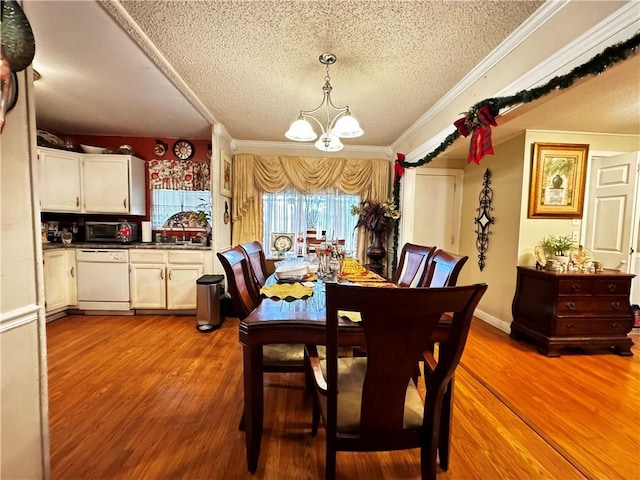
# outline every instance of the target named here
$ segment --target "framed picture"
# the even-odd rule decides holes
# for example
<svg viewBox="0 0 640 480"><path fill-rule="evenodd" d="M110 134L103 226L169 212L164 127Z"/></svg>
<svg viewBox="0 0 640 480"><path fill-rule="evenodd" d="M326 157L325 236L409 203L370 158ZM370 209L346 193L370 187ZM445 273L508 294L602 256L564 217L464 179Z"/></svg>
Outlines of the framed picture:
<svg viewBox="0 0 640 480"><path fill-rule="evenodd" d="M583 213L586 172L589 144L568 144L534 143L533 147L529 199L528 218L581 218Z"/></svg>
<svg viewBox="0 0 640 480"><path fill-rule="evenodd" d="M220 182L220 193L225 196L231 198L232 193L231 190L231 177L232 173L231 164L231 160L229 156L223 151L221 151Z"/></svg>

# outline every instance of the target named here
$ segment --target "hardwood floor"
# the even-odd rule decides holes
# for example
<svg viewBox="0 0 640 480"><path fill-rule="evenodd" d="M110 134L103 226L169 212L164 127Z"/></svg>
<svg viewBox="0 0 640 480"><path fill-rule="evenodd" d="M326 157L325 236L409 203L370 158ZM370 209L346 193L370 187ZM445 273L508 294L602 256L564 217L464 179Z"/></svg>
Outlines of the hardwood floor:
<svg viewBox="0 0 640 480"><path fill-rule="evenodd" d="M47 324L52 479L320 479L324 477L324 433L310 437L311 401L304 391L301 374L268 374L265 384L265 427L258 470L254 476L246 471L244 434L237 429L242 407L242 366L236 319L227 319L218 332L198 333L192 316L69 316ZM565 355L559 358L544 358L527 344L513 341L506 334L475 320L457 375L449 471L438 473L439 480L476 479L640 479L640 335L634 333L633 358L609 354ZM337 467L338 479L419 479L419 452L413 450L387 453L338 453Z"/></svg>

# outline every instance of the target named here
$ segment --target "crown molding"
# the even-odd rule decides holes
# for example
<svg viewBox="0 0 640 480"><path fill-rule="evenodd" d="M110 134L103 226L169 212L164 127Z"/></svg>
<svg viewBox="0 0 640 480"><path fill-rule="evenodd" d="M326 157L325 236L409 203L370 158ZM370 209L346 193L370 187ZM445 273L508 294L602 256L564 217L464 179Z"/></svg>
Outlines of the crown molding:
<svg viewBox="0 0 640 480"><path fill-rule="evenodd" d="M286 150L302 150L317 153L321 151L315 148L313 144L309 143L276 142L264 141L240 140L236 139L236 150L240 152L243 148L248 149L277 149L282 154L286 154ZM330 153L365 153L374 155L378 158L382 157L389 158L393 152L388 146L371 146L349 145L345 145L344 149L339 152L327 152Z"/></svg>
<svg viewBox="0 0 640 480"><path fill-rule="evenodd" d="M200 100L184 81L178 73L156 47L149 38L135 22L121 4L119 0L103 0L98 3L131 38L143 51L148 57L169 80L185 97L204 118L213 126L218 123L215 117L211 112Z"/></svg>
<svg viewBox="0 0 640 480"><path fill-rule="evenodd" d="M422 116L407 129L393 144L398 144L410 137L425 125L454 100L460 96L476 82L526 40L568 3L563 1L561 2L546 2L516 30L511 34L474 68L444 96L437 102Z"/></svg>
<svg viewBox="0 0 640 480"><path fill-rule="evenodd" d="M640 19L640 10L636 2L630 2L600 22L507 86L496 93L494 97L506 96L534 87L543 83L554 76L565 74L572 68L591 50L599 46L603 48L608 45L624 39L616 39L622 31L637 24ZM486 73L486 69L480 68L486 61L483 61L447 94L393 143L394 147L408 138L427 123L450 102L458 96L463 94L464 89L477 80ZM416 161L424 157L442 143L448 135L454 131L453 126L448 126L407 154L407 161ZM546 8L544 18L533 18L540 16L533 15L529 20L535 20L536 28L523 24L523 28L528 36L541 26L551 15L556 14L565 3L558 2L558 8ZM498 52L503 52L502 58L517 45L512 42L510 36L504 41L513 46L508 50L500 45L486 60ZM516 105L499 112L504 115L520 106ZM521 38L520 43L527 37L521 37L519 29L511 35ZM496 61L490 61L485 64L496 65ZM460 88L464 82L464 88ZM468 78L473 74L473 78Z"/></svg>

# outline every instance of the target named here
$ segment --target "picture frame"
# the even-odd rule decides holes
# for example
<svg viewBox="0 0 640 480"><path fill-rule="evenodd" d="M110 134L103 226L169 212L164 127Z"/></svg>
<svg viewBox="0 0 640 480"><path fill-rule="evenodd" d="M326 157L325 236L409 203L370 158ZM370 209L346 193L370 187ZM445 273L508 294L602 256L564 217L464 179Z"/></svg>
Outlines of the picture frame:
<svg viewBox="0 0 640 480"><path fill-rule="evenodd" d="M589 150L589 144L534 143L532 149L532 165L531 169L528 214L528 218L581 218L583 214L587 162Z"/></svg>
<svg viewBox="0 0 640 480"><path fill-rule="evenodd" d="M231 198L232 194L232 173L231 158L224 151L220 151L220 193L226 197Z"/></svg>

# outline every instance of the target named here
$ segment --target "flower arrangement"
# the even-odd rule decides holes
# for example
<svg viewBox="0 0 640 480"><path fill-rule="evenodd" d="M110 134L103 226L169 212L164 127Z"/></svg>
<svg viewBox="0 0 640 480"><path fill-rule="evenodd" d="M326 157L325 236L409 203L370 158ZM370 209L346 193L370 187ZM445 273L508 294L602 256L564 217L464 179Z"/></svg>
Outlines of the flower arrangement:
<svg viewBox="0 0 640 480"><path fill-rule="evenodd" d="M362 226L372 231L387 231L401 216L401 212L397 208L396 203L392 200L384 202L373 202L366 200L351 207L351 214L359 216L356 226L356 228Z"/></svg>

